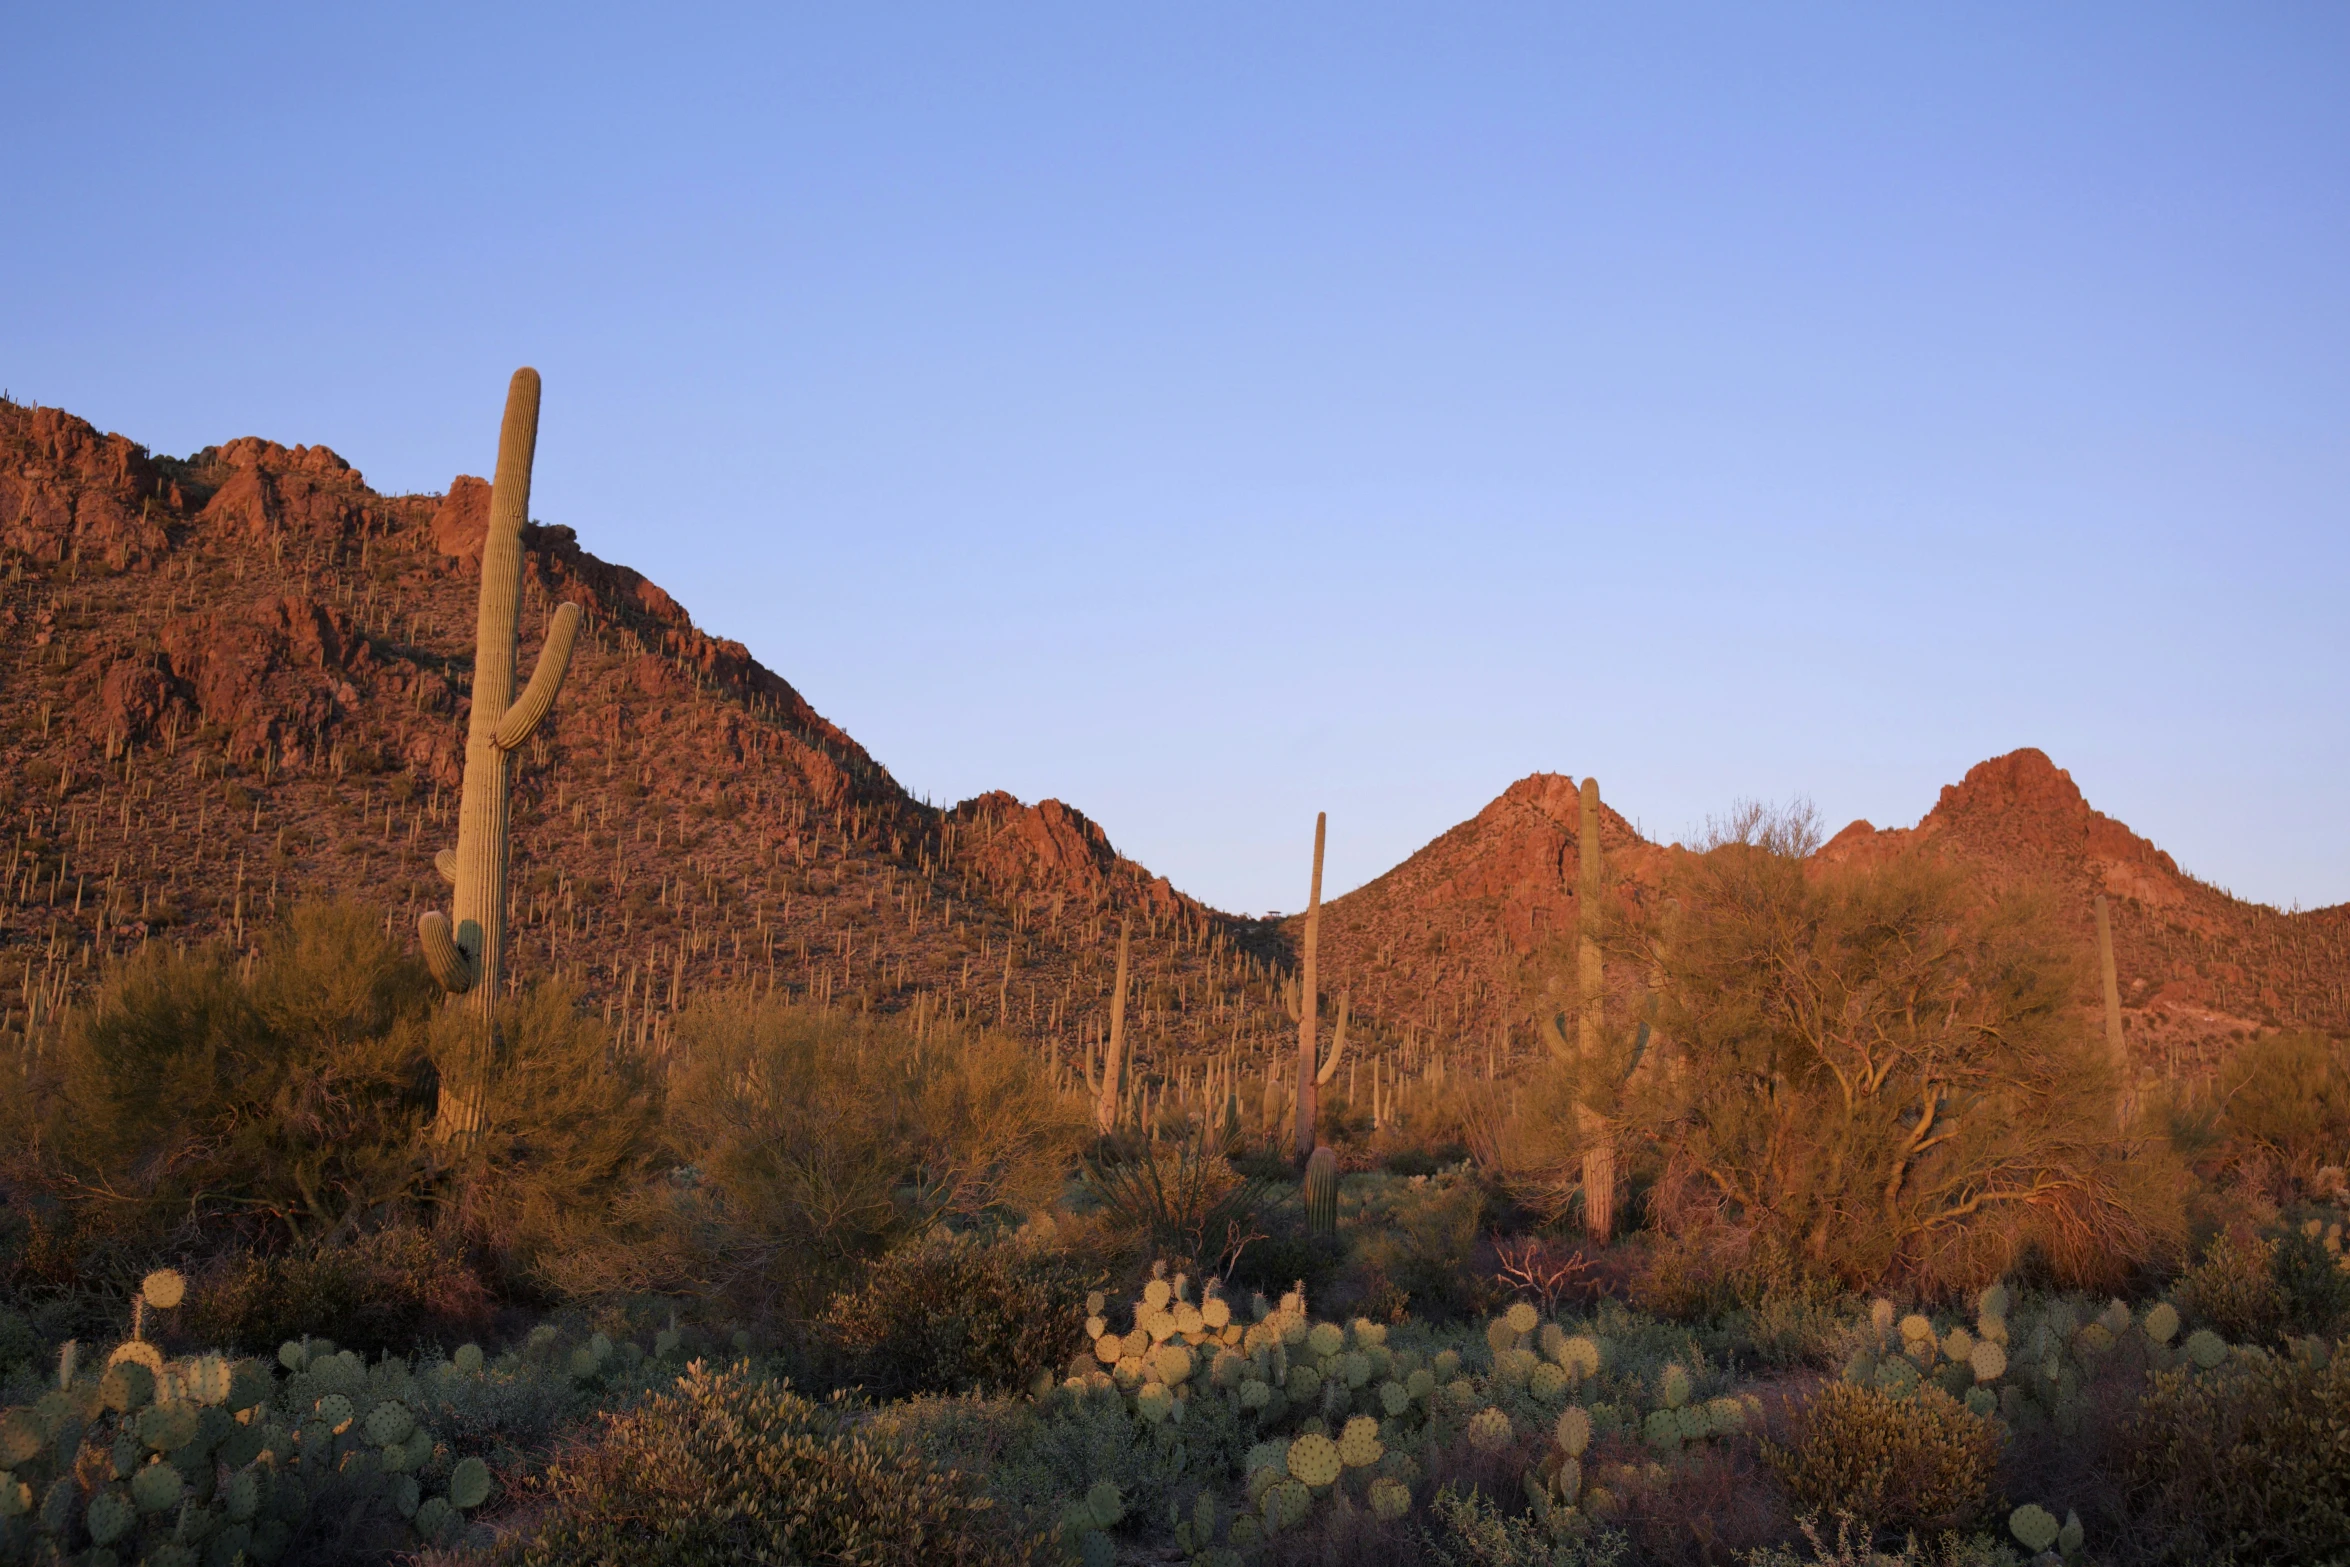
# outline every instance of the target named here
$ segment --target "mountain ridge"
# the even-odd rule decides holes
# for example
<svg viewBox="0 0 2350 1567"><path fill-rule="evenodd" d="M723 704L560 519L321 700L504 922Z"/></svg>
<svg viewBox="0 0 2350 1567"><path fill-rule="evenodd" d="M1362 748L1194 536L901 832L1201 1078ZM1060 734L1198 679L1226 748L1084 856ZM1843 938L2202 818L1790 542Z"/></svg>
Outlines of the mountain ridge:
<svg viewBox="0 0 2350 1567"><path fill-rule="evenodd" d="M380 496L332 449L241 438L174 460L59 411L0 401L0 825L12 840L0 905L0 983L20 990L0 1033L86 993L98 957L154 940L250 942L255 921L299 895L349 893L380 903L402 937L442 893L430 854L452 835L487 483L461 474L439 495ZM1252 920L1213 909L1127 857L1075 806L992 791L946 808L914 800L877 759L738 642L712 635L641 571L593 556L564 525L526 529L525 657L558 601L580 603L588 626L553 717L517 764L513 875L518 973L558 973L635 1037L658 1043L672 1010L698 986L755 983L806 998L1010 1027L1076 1073L1103 1036L1118 923L1138 935L1132 1029L1147 1083L1193 1093L1210 1057L1262 1069L1295 1049L1282 991L1303 917ZM2288 915L2246 904L2181 873L2169 855L2101 812L2039 751L1979 763L1911 828L1851 824L1818 851L1823 866L1936 845L1992 874L2052 882L2084 928L2096 892L2111 898L2133 1048L2173 1069L2259 1027L2350 1025L2342 984L2350 905ZM1571 777L1536 772L1323 912L1324 1007L1348 1000L1360 1050L1527 1060L1537 1049L1525 968L1535 946L1572 929L1579 804ZM1612 887L1626 897L1656 886L1679 848L1647 841L1610 805L1601 819Z"/></svg>

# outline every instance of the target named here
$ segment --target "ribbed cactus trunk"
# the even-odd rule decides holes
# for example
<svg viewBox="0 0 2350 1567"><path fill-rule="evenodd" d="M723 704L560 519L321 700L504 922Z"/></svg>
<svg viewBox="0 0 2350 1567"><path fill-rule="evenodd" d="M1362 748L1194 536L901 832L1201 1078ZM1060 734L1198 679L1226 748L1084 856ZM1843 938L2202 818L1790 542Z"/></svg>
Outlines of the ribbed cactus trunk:
<svg viewBox="0 0 2350 1567"><path fill-rule="evenodd" d="M1302 1195L1309 1231L1315 1236L1327 1239L1336 1236L1338 1203L1338 1167L1334 1151L1326 1147L1316 1148L1307 1160Z"/></svg>
<svg viewBox="0 0 2350 1567"><path fill-rule="evenodd" d="M1102 1078L1097 1090L1095 1116L1098 1132L1105 1137L1115 1130L1119 1120L1125 1077L1124 1024L1129 969L1129 927L1122 921L1111 1004L1109 1037Z"/></svg>
<svg viewBox="0 0 2350 1567"><path fill-rule="evenodd" d="M1578 1050L1588 1072L1597 1068L1601 1051L1604 964L1595 937L1598 906L1603 893L1603 865L1600 843L1600 796L1596 778L1586 776L1580 789L1578 916L1578 969L1580 1006L1577 1035ZM1586 1232L1604 1244L1612 1234L1616 1194L1616 1162L1611 1130L1603 1114L1586 1102L1577 1106L1579 1126L1588 1144L1582 1160Z"/></svg>
<svg viewBox="0 0 2350 1567"><path fill-rule="evenodd" d="M2106 1043L2120 1089L2118 1113L2125 1125L2128 1119L2131 1071L2122 1022L2117 969L2113 946L2108 900L2100 893L2094 903Z"/></svg>
<svg viewBox="0 0 2350 1567"><path fill-rule="evenodd" d="M561 604L550 621L540 659L518 700L515 691L523 581L521 531L527 516L540 401L539 374L527 367L515 372L508 392L482 559L474 669L457 847L436 855L436 865L453 886L453 919L435 910L420 917L420 936L429 967L471 1022L463 1058L444 1063L434 1132L441 1141L463 1143L484 1128L496 1053L495 1008L504 985L510 788L509 755L524 743L550 710L567 670L580 615L576 604Z"/></svg>
<svg viewBox="0 0 2350 1567"><path fill-rule="evenodd" d="M1318 1073L1317 1052L1318 1016L1318 932L1326 830L1326 813L1317 813L1308 908L1304 927L1298 1012L1299 1034L1295 1124L1295 1155L1301 1162L1310 1160L1315 1151Z"/></svg>

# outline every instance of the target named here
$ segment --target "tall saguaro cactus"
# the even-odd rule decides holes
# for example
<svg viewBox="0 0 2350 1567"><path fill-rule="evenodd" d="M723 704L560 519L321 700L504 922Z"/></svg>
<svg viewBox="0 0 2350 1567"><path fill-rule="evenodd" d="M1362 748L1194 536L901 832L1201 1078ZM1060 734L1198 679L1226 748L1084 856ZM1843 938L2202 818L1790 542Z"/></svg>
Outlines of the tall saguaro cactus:
<svg viewBox="0 0 2350 1567"><path fill-rule="evenodd" d="M1317 1050L1318 1020L1318 933L1327 818L1324 812L1317 813L1308 908L1303 935L1298 1014L1299 1034L1295 1129L1296 1157L1302 1162L1310 1159L1315 1150L1318 1075Z"/></svg>
<svg viewBox="0 0 2350 1567"><path fill-rule="evenodd" d="M1604 963L1594 933L1604 876L1600 842L1600 794L1596 779L1586 775L1580 788L1579 873L1577 894L1579 1010L1577 1035L1578 1051L1587 1073L1597 1072L1601 1050ZM1586 1229L1593 1238L1605 1243L1612 1232L1615 1205L1616 1159L1609 1126L1603 1114L1587 1101L1578 1104L1578 1121L1589 1145L1582 1158Z"/></svg>
<svg viewBox="0 0 2350 1567"><path fill-rule="evenodd" d="M523 580L521 533L528 511L542 385L534 368L517 369L509 386L483 550L470 714L457 846L436 855L436 865L453 887L453 918L436 910L421 915L420 938L432 975L472 1019L465 1059L444 1066L435 1130L441 1141L465 1141L483 1129L495 1053L494 1010L503 987L511 778L508 760L548 714L567 671L579 620L576 604L561 604L550 621L538 663L518 699L515 690Z"/></svg>
<svg viewBox="0 0 2350 1567"><path fill-rule="evenodd" d="M2122 1023L2117 972L2107 897L2099 893L2094 904L2106 1040L2121 1092L2120 1115L2125 1122L2129 1115L2130 1065Z"/></svg>
<svg viewBox="0 0 2350 1567"><path fill-rule="evenodd" d="M1105 1137L1117 1128L1123 1096L1125 1072L1124 1030L1125 1006L1129 972L1129 927L1122 921L1116 964L1115 982L1111 1002L1109 1034L1101 1078L1096 1088L1095 1118L1098 1132Z"/></svg>

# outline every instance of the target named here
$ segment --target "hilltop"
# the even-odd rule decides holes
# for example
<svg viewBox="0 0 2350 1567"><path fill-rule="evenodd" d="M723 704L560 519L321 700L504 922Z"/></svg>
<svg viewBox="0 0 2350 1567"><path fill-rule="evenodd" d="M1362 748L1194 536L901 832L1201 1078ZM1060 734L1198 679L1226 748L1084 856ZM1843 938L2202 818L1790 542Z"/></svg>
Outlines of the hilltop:
<svg viewBox="0 0 2350 1567"><path fill-rule="evenodd" d="M443 495L382 496L332 450L242 438L175 461L57 410L0 403L0 815L10 864L0 905L0 976L18 992L2 1026L18 1032L86 989L96 962L152 941L249 943L268 914L297 897L347 895L383 906L399 931L445 895L431 856L452 841L488 484L459 475ZM991 793L942 810L913 799L865 750L737 642L707 634L658 584L584 550L569 527L533 525L526 533L525 661L557 602L579 603L586 625L555 713L519 761L514 800L515 974L558 973L634 1037L658 1044L668 1015L700 986L744 983L841 1004L973 1020L1025 1033L1070 1065L1102 1034L1118 922L1133 923L1138 991L1130 1016L1145 1069L1280 1027L1273 934L1206 908L1122 855L1076 808Z"/></svg>
<svg viewBox="0 0 2350 1567"><path fill-rule="evenodd" d="M0 896L0 982L16 989L0 1028L18 1034L86 990L99 960L154 941L251 943L258 924L295 897L346 895L381 906L397 930L445 895L431 856L452 839L487 483L459 474L441 495L380 495L333 450L244 438L172 460L58 410L0 402L0 816L9 860ZM658 584L585 550L570 527L534 524L526 533L526 661L555 603L579 603L587 625L556 713L520 761L514 811L515 973L558 974L635 1038L658 1046L671 1013L700 987L745 983L839 1004L975 1021L1020 1032L1074 1072L1103 1037L1118 923L1136 932L1135 1037L1146 1079L1194 1093L1211 1057L1255 1071L1294 1048L1283 992L1300 921L1254 922L1211 909L1127 857L1076 807L991 792L942 810L911 797L864 748L737 642L709 634ZM2350 906L2292 915L2242 902L2181 872L2166 853L2094 809L2045 755L2028 749L1978 765L1910 829L1851 824L1818 852L1827 865L1933 844L1992 876L2047 884L2088 932L2093 895L2111 897L2129 1031L2147 1065L2176 1070L2263 1026L2350 1027L2342 981ZM1537 1050L1527 960L1574 925L1578 808L1574 779L1537 772L1388 872L1326 906L1321 970L1329 1003L1348 997L1356 1058L1396 1050L1408 1066L1450 1055L1499 1070ZM1676 847L1647 842L1611 807L1601 824L1612 889L1629 898L1656 886Z"/></svg>
<svg viewBox="0 0 2350 1567"><path fill-rule="evenodd" d="M1922 848L1955 856L1983 879L2044 888L2087 945L2094 941L2093 898L2109 897L2126 1029L2144 1071L2178 1073L2209 1066L2231 1041L2269 1027L2350 1031L2350 904L2291 914L2241 900L2183 872L2169 854L2089 805L2072 779L2041 751L2027 748L1977 764L1912 827L1881 829L1857 820L1820 847L1813 859L1822 866L1861 862ZM1548 937L1574 929L1580 825L1575 779L1536 772L1378 878L1326 905L1323 918L1325 984L1414 1034L1447 1034L1520 1061L1539 1049L1526 969ZM1614 809L1602 806L1601 836L1611 894L1636 899L1657 888L1676 847L1648 842Z"/></svg>

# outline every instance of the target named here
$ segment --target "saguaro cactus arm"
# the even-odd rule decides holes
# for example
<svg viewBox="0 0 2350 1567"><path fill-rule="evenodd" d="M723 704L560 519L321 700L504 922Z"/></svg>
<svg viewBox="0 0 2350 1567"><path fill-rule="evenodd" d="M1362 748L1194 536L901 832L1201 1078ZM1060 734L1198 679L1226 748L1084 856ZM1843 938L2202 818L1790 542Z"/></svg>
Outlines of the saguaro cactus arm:
<svg viewBox="0 0 2350 1567"><path fill-rule="evenodd" d="M1343 993L1335 1025L1332 1051L1317 1071L1315 1079L1317 1086L1328 1084L1334 1076L1343 1057L1346 1045L1347 1025L1350 1007L1350 997Z"/></svg>
<svg viewBox="0 0 2350 1567"><path fill-rule="evenodd" d="M434 860L435 868L445 881L454 886L458 879L457 860L456 851L452 848L443 848L436 853Z"/></svg>
<svg viewBox="0 0 2350 1567"><path fill-rule="evenodd" d="M578 605L567 602L557 607L529 684L499 722L493 741L501 751L513 751L523 744L548 713L566 676L580 617Z"/></svg>
<svg viewBox="0 0 2350 1567"><path fill-rule="evenodd" d="M451 993L462 994L472 987L475 977L472 960L457 946L447 916L434 909L421 915L419 925L421 941L426 962L436 981Z"/></svg>

